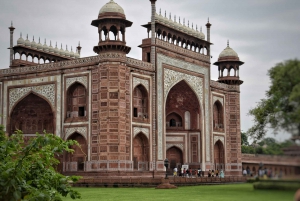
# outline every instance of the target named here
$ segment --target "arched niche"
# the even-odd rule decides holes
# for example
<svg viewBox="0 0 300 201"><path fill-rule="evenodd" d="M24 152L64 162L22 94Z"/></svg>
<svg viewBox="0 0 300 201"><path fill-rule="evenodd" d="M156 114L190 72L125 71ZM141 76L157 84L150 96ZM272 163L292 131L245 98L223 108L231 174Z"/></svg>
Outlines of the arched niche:
<svg viewBox="0 0 300 201"><path fill-rule="evenodd" d="M173 113L168 114L166 118L166 125L167 129L174 129L181 128L183 127L182 122L182 117L178 114L175 112L171 112Z"/></svg>
<svg viewBox="0 0 300 201"><path fill-rule="evenodd" d="M68 88L67 93L67 109L66 118L83 118L87 116L87 91L86 89L81 83L75 82Z"/></svg>
<svg viewBox="0 0 300 201"><path fill-rule="evenodd" d="M166 101L166 114L170 114L176 111L177 114L181 114L178 116L184 116L184 120L180 122L185 122L184 127L183 129L188 130L195 130L199 129L199 124L200 104L197 96L195 93L187 83L183 80L182 80L172 87L169 92ZM166 123L170 122L170 116L168 115L166 121ZM170 123L168 127L171 127ZM183 127L182 123L180 127Z"/></svg>
<svg viewBox="0 0 300 201"><path fill-rule="evenodd" d="M149 162L149 157L150 149L148 140L146 136L141 132L135 136L133 140L133 157L134 169L139 169L139 162Z"/></svg>
<svg viewBox="0 0 300 201"><path fill-rule="evenodd" d="M215 102L213 106L213 130L216 131L223 131L224 129L224 124L223 111L223 107L219 100L215 101Z"/></svg>
<svg viewBox="0 0 300 201"><path fill-rule="evenodd" d="M181 149L175 146L173 146L168 149L167 149L166 153L166 157L169 161L169 168L171 169L175 169L173 168L180 166L180 168L183 163L183 153Z"/></svg>
<svg viewBox="0 0 300 201"><path fill-rule="evenodd" d="M54 115L51 107L49 103L44 99L34 93L30 93L18 102L12 110L10 117L10 134L14 133L17 129L22 130L24 134L35 134L36 132L43 133L45 129L46 133L54 133Z"/></svg>
<svg viewBox="0 0 300 201"><path fill-rule="evenodd" d="M147 119L149 118L148 111L149 106L148 93L145 87L141 84L140 84L136 86L133 91L133 111L132 115L134 119Z"/></svg>
<svg viewBox="0 0 300 201"><path fill-rule="evenodd" d="M224 146L222 142L220 141L222 140L217 140L215 144L214 145L214 157L215 169L221 170L222 168L224 171L225 165L225 157Z"/></svg>
<svg viewBox="0 0 300 201"><path fill-rule="evenodd" d="M87 157L88 147L86 139L80 133L76 132L69 136L67 140L76 140L79 144L79 146L75 145L71 145L73 146L69 147L75 151L72 153L66 153L65 156L66 158L64 159L68 162L77 162L77 170L79 171L83 171L84 169L84 162L87 161Z"/></svg>

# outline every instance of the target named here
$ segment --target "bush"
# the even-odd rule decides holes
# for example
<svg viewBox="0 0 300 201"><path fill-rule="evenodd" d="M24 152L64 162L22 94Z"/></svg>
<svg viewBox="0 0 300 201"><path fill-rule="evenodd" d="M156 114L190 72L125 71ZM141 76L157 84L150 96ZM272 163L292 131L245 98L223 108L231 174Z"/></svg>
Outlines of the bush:
<svg viewBox="0 0 300 201"><path fill-rule="evenodd" d="M274 182L270 181L261 181L253 183L253 185L254 189L269 190L288 190L295 191L299 189L300 187L300 183L296 182L290 182L278 181Z"/></svg>

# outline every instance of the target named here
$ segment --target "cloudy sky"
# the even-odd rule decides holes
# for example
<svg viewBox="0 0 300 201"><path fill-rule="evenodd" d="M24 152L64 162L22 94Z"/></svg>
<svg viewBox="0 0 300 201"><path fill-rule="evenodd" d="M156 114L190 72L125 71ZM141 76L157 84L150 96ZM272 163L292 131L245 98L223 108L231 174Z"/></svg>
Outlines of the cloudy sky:
<svg viewBox="0 0 300 201"><path fill-rule="evenodd" d="M240 78L245 82L241 87L241 129L246 132L252 125L252 119L247 114L250 108L255 107L256 103L265 96L265 92L269 86L269 80L267 74L267 70L279 62L289 59L300 58L300 0L226 0L157 0L157 13L161 7L162 13L167 12L168 17L170 12L173 20L174 15L188 20L195 25L201 26L206 36L206 23L209 16L211 26L211 42L215 45L211 46L212 63L216 61L220 52L226 47L227 39L230 41L230 45L238 54L241 60L246 63L240 68ZM24 39L28 33L29 39L41 37L41 43L46 38L49 46L49 42L61 44L76 47L79 40L83 48L81 57L96 55L91 48L98 43L97 28L90 25L91 21L97 18L99 10L109 0L54 0L50 1L32 0L12 0L8 1L0 0L0 68L8 68L9 62L9 28L11 20L15 28L14 39L15 45L21 31ZM126 37L127 45L132 47L129 57L141 59L141 49L137 47L147 35L146 29L140 26L150 21L151 4L149 0L115 0L125 11L127 19L133 22L132 27L126 30ZM217 67L212 64L212 80L217 80ZM289 137L288 133L275 137L279 140L283 140Z"/></svg>

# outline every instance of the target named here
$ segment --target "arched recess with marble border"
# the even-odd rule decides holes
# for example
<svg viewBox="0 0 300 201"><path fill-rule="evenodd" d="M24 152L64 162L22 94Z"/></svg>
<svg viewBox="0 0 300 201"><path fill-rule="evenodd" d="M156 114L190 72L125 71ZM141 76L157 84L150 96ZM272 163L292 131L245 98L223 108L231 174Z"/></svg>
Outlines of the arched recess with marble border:
<svg viewBox="0 0 300 201"><path fill-rule="evenodd" d="M133 163L133 168L136 169L148 169L149 165L150 157L150 145L148 137L141 131L134 135L133 142L133 149L132 153Z"/></svg>
<svg viewBox="0 0 300 201"><path fill-rule="evenodd" d="M65 153L64 156L65 156L64 159L65 162L77 162L77 170L80 171L84 171L84 163L87 161L88 157L88 146L86 136L85 136L80 133L76 131L69 135L66 135L66 140L76 140L79 144L79 146L75 145L69 147L75 151L72 153Z"/></svg>
<svg viewBox="0 0 300 201"><path fill-rule="evenodd" d="M183 144L167 144L166 149L166 158L168 158L169 162L169 169L173 169L179 165L179 164L182 165L184 164L183 151Z"/></svg>
<svg viewBox="0 0 300 201"><path fill-rule="evenodd" d="M70 83L66 91L66 107L65 105L66 111L66 119L71 118L86 118L88 113L88 91L86 85L82 84L83 83L75 80L74 82ZM75 103L74 99L76 99Z"/></svg>
<svg viewBox="0 0 300 201"><path fill-rule="evenodd" d="M190 131L188 130L201 131L201 135L197 142L197 146L196 149L198 151L200 147L200 153L197 153L197 160L200 164L204 158L200 156L202 156L202 152L204 152L204 146L201 145L201 139L203 139L204 128L203 109L202 102L200 101L202 97L201 93L202 89L195 89L193 85L191 85L189 81L185 79L182 79L169 85L170 89L164 90L169 93L165 95L165 102L164 106L165 110L164 109L165 114L170 114L168 113L172 112L168 107L173 104L171 98L169 101L169 95L173 96L173 87L175 91L177 91L176 87L179 86L179 87L183 86L188 90L184 90L185 93L188 93L194 97L192 99L195 103L188 102L191 104L191 108L186 104L181 104L183 105L180 113L183 118L182 123L183 123L183 127L177 129L181 129L185 132L186 132ZM188 119L192 119L192 122L189 121L189 126L185 126L184 122L186 122L186 117L185 112L187 111L191 112L189 117L191 117ZM165 132L165 138L167 134L167 129L166 126L164 130ZM186 98L185 95L182 96L183 100L187 99ZM197 81L201 82L200 79ZM177 101L178 103L178 99L177 97ZM165 121L167 120L165 117ZM181 93L176 92L179 94ZM187 109L184 108L187 107Z"/></svg>
<svg viewBox="0 0 300 201"><path fill-rule="evenodd" d="M17 99L16 98L13 105L12 103L9 113L7 123L7 129L8 127L11 135L16 129L22 130L24 134L35 134L36 132L43 133L45 129L47 133L54 133L56 126L55 122L56 118L56 114L53 105L49 99L41 94L35 91L29 91L25 94L24 94ZM11 99L9 102L11 103Z"/></svg>
<svg viewBox="0 0 300 201"><path fill-rule="evenodd" d="M225 141L223 136L214 136L214 169L219 169L217 170L225 169L225 146L224 141Z"/></svg>
<svg viewBox="0 0 300 201"><path fill-rule="evenodd" d="M85 85L86 90L88 87L88 80L87 76L83 76L79 77L70 77L66 78L66 90L67 92L68 88L76 82L82 84L84 87Z"/></svg>
<svg viewBox="0 0 300 201"><path fill-rule="evenodd" d="M216 100L215 102L214 100L213 109L213 130L216 131L224 131L224 109L223 104L219 101L221 100Z"/></svg>
<svg viewBox="0 0 300 201"><path fill-rule="evenodd" d="M145 120L149 118L149 107L150 103L149 98L149 94L147 88L142 84L138 84L133 88L132 103L133 110L132 115L134 121L137 120Z"/></svg>

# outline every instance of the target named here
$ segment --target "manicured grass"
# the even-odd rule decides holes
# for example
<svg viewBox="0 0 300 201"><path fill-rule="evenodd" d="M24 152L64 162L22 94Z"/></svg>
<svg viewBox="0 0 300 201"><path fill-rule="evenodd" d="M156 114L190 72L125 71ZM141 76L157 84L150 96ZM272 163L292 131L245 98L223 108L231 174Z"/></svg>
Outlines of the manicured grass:
<svg viewBox="0 0 300 201"><path fill-rule="evenodd" d="M154 200L169 201L200 201L198 200L205 201L293 201L293 198L295 191L288 191L266 190L253 190L253 184L228 184L226 185L208 185L194 186L180 187L177 189L165 189L143 188L73 188L80 192L82 196L82 201L97 201L101 200L110 201L108 200L115 201L141 201L150 201ZM64 201L68 201L73 200L70 198L63 198Z"/></svg>

